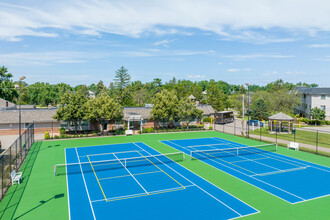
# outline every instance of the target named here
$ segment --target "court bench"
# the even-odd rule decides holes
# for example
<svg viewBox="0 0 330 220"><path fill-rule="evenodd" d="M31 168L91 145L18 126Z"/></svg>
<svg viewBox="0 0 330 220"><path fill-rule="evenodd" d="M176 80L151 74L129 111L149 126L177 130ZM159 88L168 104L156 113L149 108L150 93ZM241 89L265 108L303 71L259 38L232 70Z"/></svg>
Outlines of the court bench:
<svg viewBox="0 0 330 220"><path fill-rule="evenodd" d="M289 149L299 150L299 143L294 142L290 142L287 146L288 150Z"/></svg>
<svg viewBox="0 0 330 220"><path fill-rule="evenodd" d="M20 181L22 177L22 172L15 173L17 172L14 170L11 172L11 175L12 185L16 184L20 184Z"/></svg>
<svg viewBox="0 0 330 220"><path fill-rule="evenodd" d="M131 135L133 135L133 130L126 130L125 132L126 136Z"/></svg>

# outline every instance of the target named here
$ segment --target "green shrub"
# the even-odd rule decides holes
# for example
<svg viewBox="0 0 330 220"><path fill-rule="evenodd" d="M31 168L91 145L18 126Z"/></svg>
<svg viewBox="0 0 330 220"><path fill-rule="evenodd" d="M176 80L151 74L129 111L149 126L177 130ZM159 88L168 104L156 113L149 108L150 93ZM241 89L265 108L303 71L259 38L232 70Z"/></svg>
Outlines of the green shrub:
<svg viewBox="0 0 330 220"><path fill-rule="evenodd" d="M67 138L67 135L63 134L62 135L61 133L60 138Z"/></svg>
<svg viewBox="0 0 330 220"><path fill-rule="evenodd" d="M46 131L44 137L44 139L50 139L50 135L48 131Z"/></svg>
<svg viewBox="0 0 330 220"><path fill-rule="evenodd" d="M59 139L60 138L57 134L56 136L55 134L54 139Z"/></svg>
<svg viewBox="0 0 330 220"><path fill-rule="evenodd" d="M66 132L65 127L64 129L63 127L59 129L60 133L61 134L65 134Z"/></svg>
<svg viewBox="0 0 330 220"><path fill-rule="evenodd" d="M213 130L213 126L209 126L209 130Z"/></svg>
<svg viewBox="0 0 330 220"><path fill-rule="evenodd" d="M154 132L154 128L152 127L148 128L147 127L148 133L153 133Z"/></svg>
<svg viewBox="0 0 330 220"><path fill-rule="evenodd" d="M211 118L209 117L204 117L203 120L203 122L211 122Z"/></svg>

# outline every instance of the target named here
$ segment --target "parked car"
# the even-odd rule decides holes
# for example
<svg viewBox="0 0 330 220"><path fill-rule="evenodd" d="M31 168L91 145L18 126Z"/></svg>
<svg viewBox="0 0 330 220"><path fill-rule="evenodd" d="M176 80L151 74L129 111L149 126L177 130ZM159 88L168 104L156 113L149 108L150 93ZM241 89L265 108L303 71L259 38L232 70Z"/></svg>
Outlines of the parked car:
<svg viewBox="0 0 330 220"><path fill-rule="evenodd" d="M263 127L264 125L265 124L258 120L250 120L246 122L248 123L247 124L250 126L254 126Z"/></svg>

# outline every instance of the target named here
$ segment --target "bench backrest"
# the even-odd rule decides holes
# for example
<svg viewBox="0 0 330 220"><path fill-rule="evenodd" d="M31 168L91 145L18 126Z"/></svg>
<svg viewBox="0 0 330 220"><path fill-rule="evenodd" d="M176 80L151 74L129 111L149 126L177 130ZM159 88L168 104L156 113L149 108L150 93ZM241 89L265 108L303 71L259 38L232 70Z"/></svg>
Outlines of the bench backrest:
<svg viewBox="0 0 330 220"><path fill-rule="evenodd" d="M16 176L16 171L14 169L11 173L11 176L12 178Z"/></svg>
<svg viewBox="0 0 330 220"><path fill-rule="evenodd" d="M294 147L298 147L299 145L299 143L294 142L290 142L290 146Z"/></svg>

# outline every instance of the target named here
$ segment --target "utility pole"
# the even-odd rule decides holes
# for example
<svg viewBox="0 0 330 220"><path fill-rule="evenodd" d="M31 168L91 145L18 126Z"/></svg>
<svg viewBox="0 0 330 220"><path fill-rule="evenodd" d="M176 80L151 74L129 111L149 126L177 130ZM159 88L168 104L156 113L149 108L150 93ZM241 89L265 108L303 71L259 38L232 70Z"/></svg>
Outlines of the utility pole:
<svg viewBox="0 0 330 220"><path fill-rule="evenodd" d="M249 118L250 114L250 102L249 97L250 99L249 92L249 83L245 83L246 87L247 85L248 91L248 120L247 124L248 128L247 136L249 137L249 120L250 116Z"/></svg>

